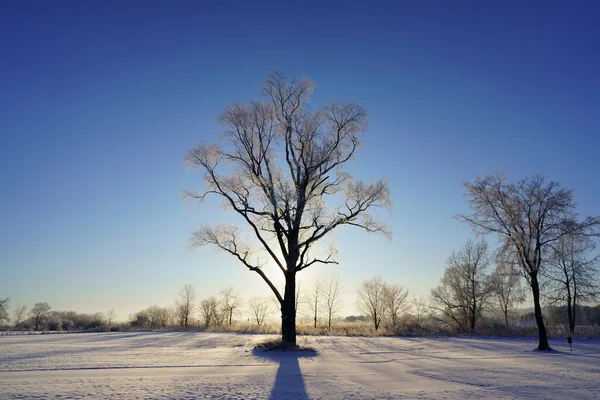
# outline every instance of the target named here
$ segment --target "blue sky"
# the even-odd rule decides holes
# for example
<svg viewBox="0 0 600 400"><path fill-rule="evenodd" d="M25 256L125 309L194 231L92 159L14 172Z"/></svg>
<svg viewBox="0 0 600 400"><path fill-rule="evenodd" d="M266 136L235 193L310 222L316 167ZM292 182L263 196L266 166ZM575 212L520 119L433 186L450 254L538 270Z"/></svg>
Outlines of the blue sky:
<svg viewBox="0 0 600 400"><path fill-rule="evenodd" d="M306 76L317 82L312 104L316 107L334 99L352 99L369 109L370 123L362 148L349 170L364 179L388 178L395 206L389 221L394 233L392 242L348 228L333 237L341 255L339 267L319 266L306 275L340 273L345 289L345 313L354 313L354 290L358 283L377 274L409 288L413 293L428 292L441 278L447 256L469 238L471 232L452 216L468 210L460 183L499 169L514 180L540 172L574 190L581 214L599 215L600 83L600 6L595 2L452 2L320 2L295 5L284 2L135 2L99 1L79 2L7 1L0 3L0 183L3 191L0 200L0 297L12 296L12 306L47 301L53 308L92 312L115 308L120 318L152 304L169 305L183 285L191 282L204 297L230 285L239 289L245 297L268 292L259 277L212 249L189 250L188 235L204 221L217 219L222 211L215 203L193 210L181 198L182 189L201 187L200 175L183 167L184 152L200 140L216 141L223 130L216 118L226 105L260 97L260 85L275 67L295 76Z"/></svg>

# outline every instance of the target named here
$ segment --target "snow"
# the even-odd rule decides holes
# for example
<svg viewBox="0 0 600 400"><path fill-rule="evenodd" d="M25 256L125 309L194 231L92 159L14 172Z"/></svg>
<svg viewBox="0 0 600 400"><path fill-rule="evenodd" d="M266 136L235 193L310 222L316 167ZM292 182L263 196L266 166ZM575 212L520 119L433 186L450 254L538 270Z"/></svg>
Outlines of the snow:
<svg viewBox="0 0 600 400"><path fill-rule="evenodd" d="M299 344L315 347L319 353L252 351L255 343L265 340L269 336L186 332L138 332L121 333L0 336L0 398L49 398L238 399L401 399L405 398L434 399L600 399L600 340L588 339L575 342L572 354L565 339L550 341L556 351L540 353L531 351L536 345L535 338L404 338L316 336L299 338Z"/></svg>

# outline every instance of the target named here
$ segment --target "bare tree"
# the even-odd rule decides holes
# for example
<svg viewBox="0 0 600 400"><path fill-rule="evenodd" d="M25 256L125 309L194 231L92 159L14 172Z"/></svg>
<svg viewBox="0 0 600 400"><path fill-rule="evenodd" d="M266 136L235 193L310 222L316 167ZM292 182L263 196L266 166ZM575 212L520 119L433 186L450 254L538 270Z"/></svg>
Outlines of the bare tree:
<svg viewBox="0 0 600 400"><path fill-rule="evenodd" d="M472 332L476 329L476 324L489 302L494 290L494 285L488 270L491 260L486 242L476 242L469 240L461 250L452 253L447 262L447 267L439 286L431 291L431 309L441 314L443 320L455 322L463 330Z"/></svg>
<svg viewBox="0 0 600 400"><path fill-rule="evenodd" d="M500 260L496 265L492 280L495 288L494 293L498 301L499 308L502 313L506 327L509 327L510 316L516 305L522 303L526 300L526 290L521 285L522 276L516 263L505 260Z"/></svg>
<svg viewBox="0 0 600 400"><path fill-rule="evenodd" d="M336 275L332 275L328 282L326 284L324 290L324 303L325 309L327 313L328 323L328 328L331 328L332 320L335 316L339 310L340 302L341 288L339 278L340 277Z"/></svg>
<svg viewBox="0 0 600 400"><path fill-rule="evenodd" d="M106 320L108 328L110 329L114 320L116 315L114 307L112 308L110 308L106 315Z"/></svg>
<svg viewBox="0 0 600 400"><path fill-rule="evenodd" d="M542 267L549 256L551 245L567 234L589 235L596 234L600 222L599 218L588 217L578 222L572 191L563 188L555 181L546 182L543 176L539 175L526 178L511 184L504 175L493 173L472 183L464 182L467 196L474 214L456 216L461 220L469 224L474 230L484 234L496 233L503 244L502 252L509 255L517 261L532 291L534 306L534 312L538 329L539 343L537 349L541 351L550 349L540 303L540 289L539 274Z"/></svg>
<svg viewBox="0 0 600 400"><path fill-rule="evenodd" d="M422 322L423 315L427 313L429 309L428 296L424 295L420 295L419 297L413 296L412 302L413 310L415 314L417 325L420 326Z"/></svg>
<svg viewBox="0 0 600 400"><path fill-rule="evenodd" d="M23 305L19 305L21 306L17 306L14 312L14 326L17 327L23 322L26 314L27 308L27 306Z"/></svg>
<svg viewBox="0 0 600 400"><path fill-rule="evenodd" d="M252 314L258 326L262 325L268 311L268 301L263 297L253 297L248 303Z"/></svg>
<svg viewBox="0 0 600 400"><path fill-rule="evenodd" d="M301 279L298 279L296 283L296 287L295 304L295 309L298 310L299 310L301 305L303 301L303 299L301 295L301 283L302 283ZM279 303L277 299L276 298L277 303ZM278 304L276 305L280 306L280 304Z"/></svg>
<svg viewBox="0 0 600 400"><path fill-rule="evenodd" d="M316 329L318 321L319 314L324 307L323 302L323 285L319 277L315 277L315 279L310 286L307 294L305 298L305 301L309 309L313 320L313 325Z"/></svg>
<svg viewBox="0 0 600 400"><path fill-rule="evenodd" d="M408 296L408 290L401 286L396 284L385 284L383 294L386 312L389 317L390 324L393 329L397 328L399 323L401 313L407 308L406 300Z"/></svg>
<svg viewBox="0 0 600 400"><path fill-rule="evenodd" d="M175 313L177 318L180 325L184 327L188 327L189 323L193 316L196 310L196 302L197 294L195 288L190 284L186 284L181 290L179 294L179 298L176 302L175 307Z"/></svg>
<svg viewBox="0 0 600 400"><path fill-rule="evenodd" d="M221 294L222 302L226 316L228 320L229 325L233 324L232 323L232 317L233 313L239 306L241 302L240 298L234 291L233 286L225 289L221 290Z"/></svg>
<svg viewBox="0 0 600 400"><path fill-rule="evenodd" d="M366 317L374 323L374 328L377 331L386 312L385 291L385 285L380 277L375 277L362 283L357 290L358 298L358 308Z"/></svg>
<svg viewBox="0 0 600 400"><path fill-rule="evenodd" d="M45 302L40 303L36 303L32 309L31 308L30 314L34 322L35 330L36 332L42 323L43 323L48 312L52 308Z"/></svg>
<svg viewBox="0 0 600 400"><path fill-rule="evenodd" d="M207 327L212 326L218 326L222 324L224 320L224 314L221 306L218 300L215 296L211 296L204 299L200 302L200 307L205 326Z"/></svg>
<svg viewBox="0 0 600 400"><path fill-rule="evenodd" d="M542 273L548 280L546 287L546 296L554 303L567 304L567 315L570 332L574 334L577 318L577 309L580 304L596 300L600 294L599 269L600 255L589 258L588 254L595 248L595 243L588 237L577 235L567 235L562 237L551 246L552 251L547 264Z"/></svg>
<svg viewBox="0 0 600 400"><path fill-rule="evenodd" d="M307 79L293 80L277 70L270 75L263 87L269 102L253 101L243 105L235 104L223 110L220 120L226 127L226 147L204 143L197 145L185 155L187 163L204 171L205 189L199 192L187 191L186 196L202 202L209 194L219 196L226 206L234 211L247 229L247 235L237 226L205 226L193 234L192 242L194 246L214 245L235 257L249 270L258 273L270 288L279 302L282 316L282 341L287 344L296 344L296 274L312 265L338 263L332 251L319 255L315 250L315 244L339 227L345 225L360 227L367 231L389 234L385 224L376 221L369 212L373 208L391 208L390 194L387 182L363 183L342 170L345 164L352 159L360 143L360 137L367 125L367 114L364 108L352 102L334 103L312 112L307 105L314 85ZM271 259L285 279L285 288L282 295L262 268L261 254ZM251 242L242 241L243 237L249 238Z"/></svg>
<svg viewBox="0 0 600 400"><path fill-rule="evenodd" d="M9 320L9 315L8 311L10 299L10 297L8 297L4 299L0 299L0 324L3 324L4 322Z"/></svg>

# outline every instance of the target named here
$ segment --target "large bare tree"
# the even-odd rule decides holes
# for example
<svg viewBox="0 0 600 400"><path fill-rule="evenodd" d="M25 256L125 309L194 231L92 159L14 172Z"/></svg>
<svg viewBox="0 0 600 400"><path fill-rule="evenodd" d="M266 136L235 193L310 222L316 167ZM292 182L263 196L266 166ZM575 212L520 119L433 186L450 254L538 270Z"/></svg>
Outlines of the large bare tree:
<svg viewBox="0 0 600 400"><path fill-rule="evenodd" d="M193 234L192 243L197 246L214 245L232 255L249 270L259 274L273 292L280 304L282 323L282 340L285 344L296 345L296 274L312 265L337 263L334 252L319 252L316 245L331 232L344 225L360 227L367 231L389 234L385 224L377 221L370 212L375 207L391 208L389 187L385 181L365 183L354 178L342 169L352 159L361 141L361 134L367 126L367 113L364 108L353 102L335 102L314 111L309 108L308 103L314 84L308 79L292 80L282 72L274 71L262 87L269 102L253 101L246 104L234 104L223 111L219 120L226 126L223 146L209 143L199 143L186 154L186 161L190 166L200 168L204 173L205 188L200 191L186 191L187 197L200 201L211 195L221 198L225 206L238 214L246 232L236 225L204 226ZM265 261L264 254L283 276L286 284L282 294L263 268Z"/></svg>
<svg viewBox="0 0 600 400"><path fill-rule="evenodd" d="M546 295L553 303L566 304L568 321L570 332L574 334L577 318L577 309L579 305L597 299L600 295L600 273L598 267L600 263L600 255L591 258L590 253L595 247L594 241L587 237L578 235L565 235L552 245L552 250L546 267L542 272L547 281L545 288Z"/></svg>
<svg viewBox="0 0 600 400"><path fill-rule="evenodd" d="M494 287L489 268L491 260L487 243L483 241L477 242L470 240L458 251L453 252L447 261L447 267L439 286L431 291L431 309L441 314L443 320L454 322L463 330L470 330L471 334L475 330L477 322L489 304L490 298L494 292Z"/></svg>
<svg viewBox="0 0 600 400"><path fill-rule="evenodd" d="M515 258L532 290L535 317L538 328L539 343L537 349L541 351L550 349L540 303L540 291L539 272L549 256L551 245L565 235L573 234L590 236L597 233L597 229L600 224L600 218L587 217L580 222L575 211L575 204L572 191L562 187L555 181L548 182L540 175L525 178L517 182L509 182L506 176L498 173L493 173L485 177L477 179L473 182L465 182L466 194L471 206L473 213L469 215L458 215L459 219L469 224L474 230L484 234L496 233L503 244L502 248L503 254Z"/></svg>

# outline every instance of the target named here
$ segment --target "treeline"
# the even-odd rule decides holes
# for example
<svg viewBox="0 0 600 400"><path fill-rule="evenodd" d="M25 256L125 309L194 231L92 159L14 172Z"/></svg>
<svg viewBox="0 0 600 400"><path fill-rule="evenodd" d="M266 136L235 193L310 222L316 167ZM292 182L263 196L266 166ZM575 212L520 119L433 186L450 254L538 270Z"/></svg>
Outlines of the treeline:
<svg viewBox="0 0 600 400"><path fill-rule="evenodd" d="M317 277L306 286L299 280L296 290L296 310L303 332L326 333L347 333L351 325L362 326L353 329L353 333L399 334L438 331L461 333L475 333L482 327L484 332L490 328L510 330L519 325L525 325L534 320L534 314L519 312L519 307L526 299L523 277L513 263L497 258L484 242L468 241L461 249L452 253L447 261L447 266L438 286L427 296L409 296L409 292L403 286L385 281L380 276L362 282L357 289L357 307L362 314L339 319L342 287L338 276ZM233 329L232 325L242 323L260 330L271 317L279 318L278 302L272 297L254 297L245 302L231 287L221 290L218 294L200 298L192 285L187 284L179 292L173 305L169 306L154 305L130 315L127 321L116 323L114 308L104 313L87 314L70 311L54 311L47 302L37 303L30 309L20 305L9 314L10 297L0 301L0 326L21 330L44 331L76 331L138 329L207 328L226 330ZM594 306L577 304L576 308L558 304L554 299L560 297L557 286L548 284L543 289L545 302L544 317L549 326L566 326L573 317L579 324L600 325L600 305ZM588 282L586 295L594 294L588 289L594 286Z"/></svg>
<svg viewBox="0 0 600 400"><path fill-rule="evenodd" d="M97 313L92 314L80 313L73 311L60 311L52 310L51 306L45 302L36 303L30 310L24 305L17 306L13 312L12 318L9 314L9 309L10 297L0 301L0 325L6 328L10 327L16 330L37 331L86 331L102 329L110 329L114 321L114 310L110 310L107 314ZM12 322L10 326L8 324Z"/></svg>

